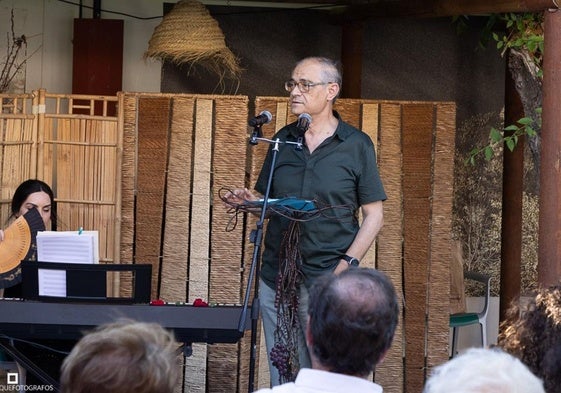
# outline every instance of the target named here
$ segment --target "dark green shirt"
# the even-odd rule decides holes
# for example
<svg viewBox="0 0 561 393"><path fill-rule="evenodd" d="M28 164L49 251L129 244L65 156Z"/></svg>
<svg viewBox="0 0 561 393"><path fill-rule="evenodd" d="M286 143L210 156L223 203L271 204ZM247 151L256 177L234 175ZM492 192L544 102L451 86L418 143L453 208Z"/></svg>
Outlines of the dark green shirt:
<svg viewBox="0 0 561 393"><path fill-rule="evenodd" d="M311 155L305 145L301 151L292 144L280 144L273 175L270 198L279 198L292 197L317 201L324 208L322 214L312 220L300 222L300 232L299 247L302 259L301 268L307 287L322 273L334 270L339 261L353 241L359 229L357 218L358 210L361 205L387 199L378 171L373 143L368 135L340 120L338 126L333 136L325 140ZM289 223L289 219L278 215L271 215L267 227L262 258L261 277L271 288L275 288L275 279L279 270L279 256L283 235ZM273 156L271 151L275 145L271 145L255 187L261 194L265 193ZM282 141L297 141L299 135L295 122L280 129L272 139Z"/></svg>

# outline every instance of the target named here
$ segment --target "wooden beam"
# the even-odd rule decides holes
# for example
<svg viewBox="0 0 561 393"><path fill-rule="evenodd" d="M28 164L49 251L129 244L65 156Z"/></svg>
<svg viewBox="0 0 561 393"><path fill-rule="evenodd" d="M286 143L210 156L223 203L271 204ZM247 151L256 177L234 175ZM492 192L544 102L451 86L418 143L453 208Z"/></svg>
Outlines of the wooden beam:
<svg viewBox="0 0 561 393"><path fill-rule="evenodd" d="M348 98L361 98L362 73L363 35L363 23L359 21L354 23L344 23L342 26L342 51L343 79L341 97Z"/></svg>
<svg viewBox="0 0 561 393"><path fill-rule="evenodd" d="M541 141L539 229L538 268L538 284L545 287L555 284L561 277L561 168L560 160L561 154L561 101L561 70L559 66L561 62L561 11L545 13L544 45L545 44L543 63L543 103Z"/></svg>
<svg viewBox="0 0 561 393"><path fill-rule="evenodd" d="M520 297L521 281L522 237L522 215L523 193L524 159L524 138L522 135L512 153L505 145L503 160L503 183L501 241L500 297L499 321L504 321L508 310L512 302ZM525 115L521 98L516 88L514 77L507 61L505 76L505 116L504 123L505 127L515 123Z"/></svg>
<svg viewBox="0 0 561 393"><path fill-rule="evenodd" d="M516 12L538 12L546 10L559 8L554 0L435 0L341 0L238 0L231 3L240 6L263 7L303 8L305 7L329 10L341 14L361 10L367 13L361 16L382 17L397 16L406 17L441 17L457 15L484 15L493 13ZM213 4L213 0L203 0L203 4Z"/></svg>
<svg viewBox="0 0 561 393"><path fill-rule="evenodd" d="M554 0L502 0L498 1L480 0L412 0L408 1L384 0L367 3L362 3L353 0L346 2L346 7L333 9L332 14L341 16L348 20L359 19L364 19L372 17L414 17L418 18L443 17L458 15L484 15L496 13L515 12L540 12L549 9L559 9Z"/></svg>

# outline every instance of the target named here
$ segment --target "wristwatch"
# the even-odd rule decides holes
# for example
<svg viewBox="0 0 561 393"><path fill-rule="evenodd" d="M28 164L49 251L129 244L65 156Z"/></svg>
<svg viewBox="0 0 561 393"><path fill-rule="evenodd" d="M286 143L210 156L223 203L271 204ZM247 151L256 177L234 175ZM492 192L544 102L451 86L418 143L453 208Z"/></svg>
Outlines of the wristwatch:
<svg viewBox="0 0 561 393"><path fill-rule="evenodd" d="M340 258L343 259L351 266L358 266L360 261L357 258L349 256L350 255L344 255Z"/></svg>

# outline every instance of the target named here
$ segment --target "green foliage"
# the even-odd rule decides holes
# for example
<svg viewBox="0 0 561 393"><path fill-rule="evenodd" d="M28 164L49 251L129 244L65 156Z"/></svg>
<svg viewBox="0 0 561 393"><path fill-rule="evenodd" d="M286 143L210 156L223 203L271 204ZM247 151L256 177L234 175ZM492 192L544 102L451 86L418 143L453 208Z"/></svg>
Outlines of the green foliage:
<svg viewBox="0 0 561 393"><path fill-rule="evenodd" d="M521 136L535 137L537 134L536 128L541 127L541 123L536 125L536 121L529 117L525 117L518 120L516 125L510 125L500 130L494 127L491 128L489 135L489 142L486 146L473 148L469 153L469 156L467 160L471 165L475 165L475 159L482 154L487 161L491 160L495 155L495 151L504 145L512 152L516 146ZM541 108L538 107L537 114L541 114Z"/></svg>
<svg viewBox="0 0 561 393"><path fill-rule="evenodd" d="M497 18L505 23L506 31L501 33L493 32L492 37L497 43L497 48L501 51L503 57L509 49L513 49L527 53L538 71L538 77L543 77L542 65L544 48L543 13L509 13L501 15Z"/></svg>
<svg viewBox="0 0 561 393"><path fill-rule="evenodd" d="M482 32L481 45L487 45L490 36L496 42L496 46L503 57L510 49L525 53L535 69L536 78L543 78L543 70L542 66L544 47L543 13L507 13L491 15ZM483 155L487 162L494 157L496 149L503 145L511 151L515 148L521 136L536 137L537 130L541 128L541 108L537 108L536 113L537 120L527 117L518 120L516 124L507 126L502 129L492 128L489 135L489 142L486 146L473 148L469 153L467 161L474 165L477 157ZM500 22L505 28L498 32L492 30ZM456 19L456 24L460 23L461 19Z"/></svg>

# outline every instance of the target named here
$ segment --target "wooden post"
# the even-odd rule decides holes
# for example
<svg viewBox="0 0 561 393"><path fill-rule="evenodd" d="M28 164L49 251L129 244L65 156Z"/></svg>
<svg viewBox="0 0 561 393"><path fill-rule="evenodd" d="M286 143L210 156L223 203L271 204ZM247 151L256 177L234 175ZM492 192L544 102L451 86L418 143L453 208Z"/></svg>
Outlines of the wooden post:
<svg viewBox="0 0 561 393"><path fill-rule="evenodd" d="M501 260L500 283L500 307L499 318L502 322L506 316L506 312L512 301L519 297L521 285L521 254L522 232L522 203L524 159L524 137L520 137L515 149L511 152L505 145L504 149L503 166L502 218L501 233ZM525 116L523 106L507 61L505 76L505 127L515 123Z"/></svg>
<svg viewBox="0 0 561 393"><path fill-rule="evenodd" d="M362 45L363 29L363 23L360 21L346 22L342 24L342 51L343 79L341 97L348 98L361 98L362 70L362 55L363 49Z"/></svg>
<svg viewBox="0 0 561 393"><path fill-rule="evenodd" d="M556 11L545 11L544 44L545 42L543 66L544 73L543 84L543 105L541 141L539 232L538 266L538 283L542 286L548 286L557 282L561 276L561 135L561 23L561 11Z"/></svg>

